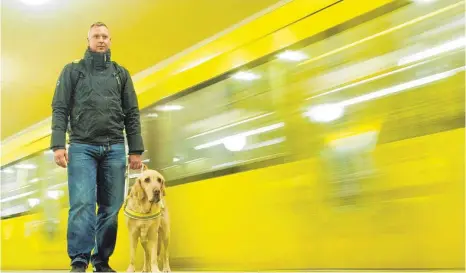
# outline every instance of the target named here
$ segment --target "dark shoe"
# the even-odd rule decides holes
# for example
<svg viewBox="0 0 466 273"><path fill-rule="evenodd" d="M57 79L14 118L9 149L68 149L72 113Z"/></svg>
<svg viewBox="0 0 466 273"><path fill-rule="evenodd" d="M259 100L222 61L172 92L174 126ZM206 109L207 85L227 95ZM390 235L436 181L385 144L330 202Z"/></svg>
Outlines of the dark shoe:
<svg viewBox="0 0 466 273"><path fill-rule="evenodd" d="M83 262L76 262L72 264L72 270L71 268L70 272L86 272L87 264L86 264Z"/></svg>
<svg viewBox="0 0 466 273"><path fill-rule="evenodd" d="M117 272L111 268L107 263L98 263L100 264L94 265L93 272Z"/></svg>

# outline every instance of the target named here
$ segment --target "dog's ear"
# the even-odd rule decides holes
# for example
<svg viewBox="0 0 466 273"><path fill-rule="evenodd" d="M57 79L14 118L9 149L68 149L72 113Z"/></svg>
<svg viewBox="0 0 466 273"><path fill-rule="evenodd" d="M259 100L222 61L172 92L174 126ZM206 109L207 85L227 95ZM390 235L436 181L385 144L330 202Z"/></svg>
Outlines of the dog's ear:
<svg viewBox="0 0 466 273"><path fill-rule="evenodd" d="M161 191L163 196L166 196L165 183L166 183L164 179L162 179L161 182Z"/></svg>
<svg viewBox="0 0 466 273"><path fill-rule="evenodd" d="M137 178L136 181L132 187L130 194L130 197L133 197L137 199L137 200L141 200L144 198L145 194L145 193L141 185L141 179L139 178Z"/></svg>

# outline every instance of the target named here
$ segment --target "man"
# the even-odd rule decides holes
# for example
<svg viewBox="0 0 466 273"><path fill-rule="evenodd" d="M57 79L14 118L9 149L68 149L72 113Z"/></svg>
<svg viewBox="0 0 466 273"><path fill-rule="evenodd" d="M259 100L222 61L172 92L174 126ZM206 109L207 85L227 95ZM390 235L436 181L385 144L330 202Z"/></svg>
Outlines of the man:
<svg viewBox="0 0 466 273"><path fill-rule="evenodd" d="M128 161L132 170L141 168L141 155L144 150L141 131L138 102L130 75L126 69L111 61L110 49L111 39L108 28L104 23L99 22L91 25L88 35L88 46L83 59L66 65L60 75L55 91L52 104L52 127L51 148L54 152L56 164L68 170L69 208L67 237L68 243L68 254L71 260L72 272L84 272L91 261L95 272L115 272L108 263L115 247L117 232L117 217L123 202L126 164L126 155L123 130L125 130L129 151ZM69 154L66 149L65 137L69 122L70 139ZM96 216L96 202L98 206L98 211Z"/></svg>

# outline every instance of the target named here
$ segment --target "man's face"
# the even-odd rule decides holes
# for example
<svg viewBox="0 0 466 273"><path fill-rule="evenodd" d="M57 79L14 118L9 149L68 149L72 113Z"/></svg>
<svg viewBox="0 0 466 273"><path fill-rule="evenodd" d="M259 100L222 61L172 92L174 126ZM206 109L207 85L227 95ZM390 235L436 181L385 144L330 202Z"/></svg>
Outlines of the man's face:
<svg viewBox="0 0 466 273"><path fill-rule="evenodd" d="M88 44L92 52L105 52L109 49L111 44L111 40L110 35L108 29L104 26L96 26L91 28L88 37Z"/></svg>

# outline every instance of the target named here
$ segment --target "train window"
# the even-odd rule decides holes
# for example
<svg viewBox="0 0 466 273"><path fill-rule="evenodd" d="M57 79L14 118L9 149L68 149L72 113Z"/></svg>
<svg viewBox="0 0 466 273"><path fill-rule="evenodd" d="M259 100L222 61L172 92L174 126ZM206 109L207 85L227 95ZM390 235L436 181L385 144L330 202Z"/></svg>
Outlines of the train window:
<svg viewBox="0 0 466 273"><path fill-rule="evenodd" d="M328 38L322 42L329 46L329 50L323 50L323 44L319 42L301 50L302 54L313 55L288 72L289 92L299 93L289 108L300 110L292 118L307 138L295 137L291 141L294 145L293 153L304 157L315 156L322 160L331 194L330 200L336 203L335 209L364 203L357 200L362 197L362 189L376 185L381 174L378 170L376 146L407 139L464 127L464 71L465 67L464 50L465 43L463 7L439 2L429 13L422 9L401 9ZM406 155L400 150L394 150L392 160L402 160ZM423 147L416 156L420 157L432 147ZM384 161L387 167L391 162Z"/></svg>
<svg viewBox="0 0 466 273"><path fill-rule="evenodd" d="M172 101L165 105L157 105L143 112L144 139L147 147L150 162L165 175L167 180L172 180L224 170L233 167L273 158L281 156L284 151L283 144L286 139L284 133L285 124L276 110L279 101L275 96L272 80L278 74L266 64L253 69L238 72L225 79L205 88Z"/></svg>
<svg viewBox="0 0 466 273"><path fill-rule="evenodd" d="M53 160L53 154L49 151L41 151L22 160L5 167L1 171L1 184L2 190L0 202L1 202L1 217L2 219L34 212L42 211L49 214L55 211L55 218L58 214L58 210L67 205L66 185L67 186L66 170L56 166Z"/></svg>
<svg viewBox="0 0 466 273"><path fill-rule="evenodd" d="M455 5L455 1L448 0L416 8L412 4L351 27L338 26L331 36L301 48L279 52L269 61L251 69L245 69L222 80L164 104L158 104L142 111L145 143L148 149L146 160L163 173L169 181L178 180L183 181L204 179L224 173L246 170L247 165L279 158L289 154L298 157L320 156L324 153L329 158L340 158L339 166L345 165L360 168L349 173L364 172L363 167L371 165L371 159L367 157L347 165L341 158L349 158L352 153L335 154L328 156L328 146L343 139L359 142L366 138L368 146L360 149L361 154L373 145L464 126L464 96L463 91L464 47L464 17L461 6ZM346 138L360 133L360 137Z"/></svg>
<svg viewBox="0 0 466 273"><path fill-rule="evenodd" d="M448 5L450 1L445 1L429 8L428 14L424 9L404 9L382 16L302 49L302 53L314 56L300 63L289 72L290 91L302 94L292 103L302 116L296 116L305 132L314 136L307 138L297 138L296 142L302 148L294 152L317 156L333 139L372 131L376 132L378 144L464 127L464 48L465 44L464 31L464 14L461 6ZM323 50L323 44L330 46L329 50Z"/></svg>

